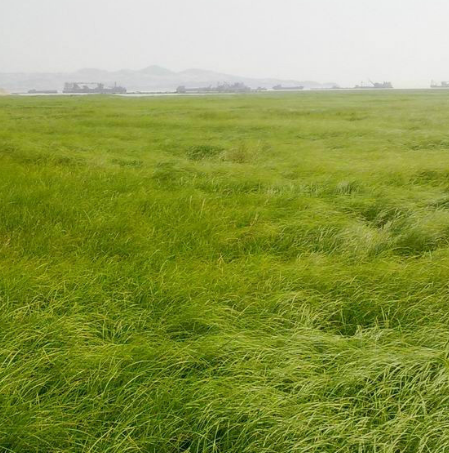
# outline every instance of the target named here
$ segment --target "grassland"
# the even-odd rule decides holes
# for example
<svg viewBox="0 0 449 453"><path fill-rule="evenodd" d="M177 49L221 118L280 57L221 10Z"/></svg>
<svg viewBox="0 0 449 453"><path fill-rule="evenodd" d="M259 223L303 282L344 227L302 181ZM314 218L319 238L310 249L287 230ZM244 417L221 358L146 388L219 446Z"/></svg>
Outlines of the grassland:
<svg viewBox="0 0 449 453"><path fill-rule="evenodd" d="M0 452L291 453L398 453L449 452L449 92L413 92L265 94L250 96L165 98L53 97L0 99Z"/></svg>

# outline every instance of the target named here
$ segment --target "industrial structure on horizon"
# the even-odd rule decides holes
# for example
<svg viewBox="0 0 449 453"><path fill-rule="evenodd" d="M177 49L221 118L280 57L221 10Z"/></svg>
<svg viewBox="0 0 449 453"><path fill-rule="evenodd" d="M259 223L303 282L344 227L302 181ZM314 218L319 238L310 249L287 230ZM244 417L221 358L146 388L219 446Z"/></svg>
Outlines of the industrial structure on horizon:
<svg viewBox="0 0 449 453"><path fill-rule="evenodd" d="M304 86L288 86L286 87L279 84L274 86L273 85L273 90L286 91L294 91L303 90L304 88Z"/></svg>
<svg viewBox="0 0 449 453"><path fill-rule="evenodd" d="M66 94L126 94L127 92L126 87L119 86L115 83L113 87L106 87L103 83L81 82L67 82L64 86L63 93Z"/></svg>
<svg viewBox="0 0 449 453"><path fill-rule="evenodd" d="M66 82L62 91L63 94L119 94L142 95L200 94L235 94L254 93L266 91L285 91L290 92L308 90L325 90L392 89L394 88L390 81L378 82L374 82L368 78L368 82L363 82L353 87L341 87L336 84L326 84L318 86L289 85L287 81L285 85L279 84L272 86L272 88L261 87L253 88L242 82L230 83L226 82L215 85L191 87L187 87L183 85L178 86L174 91L170 90L162 91L129 91L124 87L116 84L109 86L104 83L84 82ZM62 92L52 89L46 89L34 88L27 91L17 92L12 94L25 95L56 95ZM449 89L449 80L439 82L431 79L430 86L431 89ZM0 88L0 95L11 94L5 90Z"/></svg>
<svg viewBox="0 0 449 453"><path fill-rule="evenodd" d="M178 86L175 92L179 94L190 93L245 93L253 91L260 91L264 89L260 88L256 89L258 90L254 90L242 83L236 83L232 84L226 83L220 84L215 87L209 86L207 87L187 88L184 86Z"/></svg>
<svg viewBox="0 0 449 453"><path fill-rule="evenodd" d="M32 89L27 91L28 94L58 94L58 91L56 90L40 90Z"/></svg>
<svg viewBox="0 0 449 453"><path fill-rule="evenodd" d="M357 89L391 89L393 88L392 83L387 81L380 83L369 80L369 84L365 84L364 82L361 82L361 84L354 87Z"/></svg>
<svg viewBox="0 0 449 453"><path fill-rule="evenodd" d="M449 82L447 81L443 81L439 84L436 82L432 81L430 86L435 89L436 87L436 89L440 88L445 89L449 89Z"/></svg>

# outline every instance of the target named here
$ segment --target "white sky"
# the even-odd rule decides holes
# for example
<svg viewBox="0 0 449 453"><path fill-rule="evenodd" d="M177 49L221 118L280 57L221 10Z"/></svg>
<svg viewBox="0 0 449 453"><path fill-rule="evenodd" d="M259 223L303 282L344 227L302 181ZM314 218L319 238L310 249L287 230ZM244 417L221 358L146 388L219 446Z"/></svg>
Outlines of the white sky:
<svg viewBox="0 0 449 453"><path fill-rule="evenodd" d="M390 80L397 86L429 85L430 79L442 80L449 79L449 0L71 0L0 0L0 72L35 71L70 71L86 67L116 70L125 68L138 69L155 64L178 70L196 67L247 76L290 78L301 80L332 81L343 85L357 83L370 78L376 81Z"/></svg>

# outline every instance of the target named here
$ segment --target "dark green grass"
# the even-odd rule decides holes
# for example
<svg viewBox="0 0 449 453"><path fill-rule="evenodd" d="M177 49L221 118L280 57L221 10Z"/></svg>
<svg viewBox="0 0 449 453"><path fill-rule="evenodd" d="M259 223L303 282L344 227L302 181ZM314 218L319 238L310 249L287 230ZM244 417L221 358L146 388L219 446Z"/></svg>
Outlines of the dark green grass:
<svg viewBox="0 0 449 453"><path fill-rule="evenodd" d="M449 452L449 92L366 92L211 97L141 98L1 98L0 106L0 452L40 452L259 453L302 452L400 453Z"/></svg>

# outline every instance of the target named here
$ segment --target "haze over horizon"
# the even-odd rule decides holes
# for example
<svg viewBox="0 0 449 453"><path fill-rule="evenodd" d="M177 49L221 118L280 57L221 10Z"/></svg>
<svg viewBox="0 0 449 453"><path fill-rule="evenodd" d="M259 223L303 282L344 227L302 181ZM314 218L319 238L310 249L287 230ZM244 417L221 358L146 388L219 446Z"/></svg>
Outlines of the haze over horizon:
<svg viewBox="0 0 449 453"><path fill-rule="evenodd" d="M443 58L449 45L446 20L449 15L449 3L441 0L378 0L374 2L347 0L337 2L329 0L300 1L286 0L231 0L224 2L209 0L193 0L186 2L179 0L133 0L112 2L105 0L43 0L36 2L29 0L2 0L0 20L0 72L71 72L86 67L114 71L122 69L140 69L154 64L176 71L197 68L248 77L265 77L338 83L342 86L349 86L371 79L377 81L391 80L397 87L428 86L430 79L441 80L449 79L449 62Z"/></svg>

